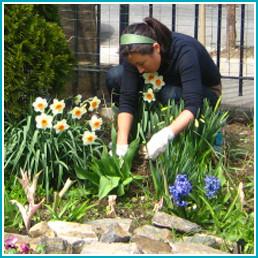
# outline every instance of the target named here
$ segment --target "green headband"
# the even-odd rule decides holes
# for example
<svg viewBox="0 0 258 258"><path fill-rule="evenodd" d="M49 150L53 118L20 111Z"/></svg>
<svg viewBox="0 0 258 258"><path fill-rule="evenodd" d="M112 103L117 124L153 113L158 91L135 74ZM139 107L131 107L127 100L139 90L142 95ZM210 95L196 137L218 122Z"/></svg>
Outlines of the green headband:
<svg viewBox="0 0 258 258"><path fill-rule="evenodd" d="M121 45L138 44L152 44L156 42L155 40L149 37L144 36L135 34L123 34L120 39L120 43Z"/></svg>

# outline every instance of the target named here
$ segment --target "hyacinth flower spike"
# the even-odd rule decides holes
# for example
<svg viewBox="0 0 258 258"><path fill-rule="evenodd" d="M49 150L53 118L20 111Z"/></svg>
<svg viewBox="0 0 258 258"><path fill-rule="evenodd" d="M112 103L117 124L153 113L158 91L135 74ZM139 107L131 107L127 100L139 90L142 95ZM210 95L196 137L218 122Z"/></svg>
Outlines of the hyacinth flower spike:
<svg viewBox="0 0 258 258"><path fill-rule="evenodd" d="M16 205L18 208L21 214L27 231L29 230L32 217L41 206L45 199L42 199L40 203L36 204L35 203L35 194L37 186L37 182L41 172L39 172L33 176L33 179L31 183L30 181L30 177L28 176L28 172L21 169L21 175L22 177L18 179L24 190L28 201L28 205L23 205L16 200L12 200L10 201L11 203Z"/></svg>

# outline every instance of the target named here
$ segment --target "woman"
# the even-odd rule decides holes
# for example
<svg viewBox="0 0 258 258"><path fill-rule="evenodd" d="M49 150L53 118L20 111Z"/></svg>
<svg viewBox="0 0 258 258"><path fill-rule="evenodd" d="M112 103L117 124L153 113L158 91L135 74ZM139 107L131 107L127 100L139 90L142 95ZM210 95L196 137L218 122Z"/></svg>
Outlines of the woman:
<svg viewBox="0 0 258 258"><path fill-rule="evenodd" d="M206 50L198 41L191 37L183 34L172 32L164 25L154 18L144 18L144 23L133 24L127 27L123 33L120 40L120 55L122 58L122 64L109 70L107 74L107 84L109 91L119 94L119 99L115 97L115 102L119 103L117 143L116 152L118 156L124 156L128 149L128 138L133 121L134 115L137 111L137 107L139 92L143 86L142 74L158 72L159 75L163 75L165 85L159 93L159 99L162 103L166 103L171 98L176 100L183 98L185 108L172 123L153 135L147 144L147 151L150 159L154 159L165 150L167 146L174 138L178 134L183 131L194 118L198 110L202 106L203 98L207 98L213 106L221 94L221 85L220 74L216 66Z"/></svg>

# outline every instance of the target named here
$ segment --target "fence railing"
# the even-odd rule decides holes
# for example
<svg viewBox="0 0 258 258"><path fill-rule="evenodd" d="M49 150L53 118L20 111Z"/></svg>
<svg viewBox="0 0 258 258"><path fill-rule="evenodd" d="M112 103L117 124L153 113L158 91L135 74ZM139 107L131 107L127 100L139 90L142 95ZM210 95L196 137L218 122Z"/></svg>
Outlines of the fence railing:
<svg viewBox="0 0 258 258"><path fill-rule="evenodd" d="M222 78L238 80L238 95L243 96L243 81L254 80L253 69L254 37L254 5L250 4L235 4L235 24L236 36L234 49L227 49L226 43L227 33L227 20L229 13L226 4L205 4L206 16L202 17L203 13L200 9L201 4L174 4L170 5L166 4L145 4L140 5L126 4L115 4L111 5L105 4L96 4L93 10L96 24L95 30L91 35L95 35L95 51L88 52L86 55L94 58L88 62L80 62L77 69L78 77L81 72L92 72L96 73L104 71L108 65L119 63L119 58L117 54L119 43L119 38L123 30L128 24L136 21L140 22L144 17L149 16L157 18L166 24L172 31L176 31L191 35L198 39L200 34L204 33L206 41L205 45L221 72ZM73 50L76 58L80 60L81 55L86 54L79 48L81 36L80 32L83 26L82 19L82 5L69 5L73 8L65 12L72 12L73 34L74 38L73 45ZM200 25L200 18L203 18L206 23L205 32ZM78 87L78 82L74 82L74 87ZM99 80L99 74L96 76L97 84ZM64 11L61 16L66 16ZM86 38L87 40L87 32L85 32ZM137 11L138 16L134 15Z"/></svg>

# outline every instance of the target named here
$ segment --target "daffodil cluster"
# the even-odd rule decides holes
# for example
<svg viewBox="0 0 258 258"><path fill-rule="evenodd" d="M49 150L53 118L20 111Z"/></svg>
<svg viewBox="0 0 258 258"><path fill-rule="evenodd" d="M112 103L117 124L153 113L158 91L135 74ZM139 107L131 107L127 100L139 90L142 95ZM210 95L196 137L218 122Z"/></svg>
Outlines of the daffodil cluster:
<svg viewBox="0 0 258 258"><path fill-rule="evenodd" d="M85 114L89 114L90 118L88 122L90 129L83 132L82 137L82 141L84 145L90 145L95 141L97 137L95 132L101 129L103 123L102 118L97 115L96 113L100 106L101 100L95 96L86 100L82 102L82 95L77 95L74 99L74 105L71 111L67 112L69 118L65 119L64 117L65 115L64 113L66 105L64 100L54 99L50 106L45 98L39 97L38 96L32 105L34 109L34 111L40 113L40 114L35 117L36 123L36 127L43 130L50 129L54 129L57 134L62 133L70 128L70 126L67 121L68 119L76 121L85 118Z"/></svg>
<svg viewBox="0 0 258 258"><path fill-rule="evenodd" d="M156 92L160 91L165 84L164 80L162 75L158 75L158 73L156 72L154 73L145 73L143 74L144 82L146 86L146 88L143 93L143 98L145 102L151 103L155 101L156 100L155 95Z"/></svg>

